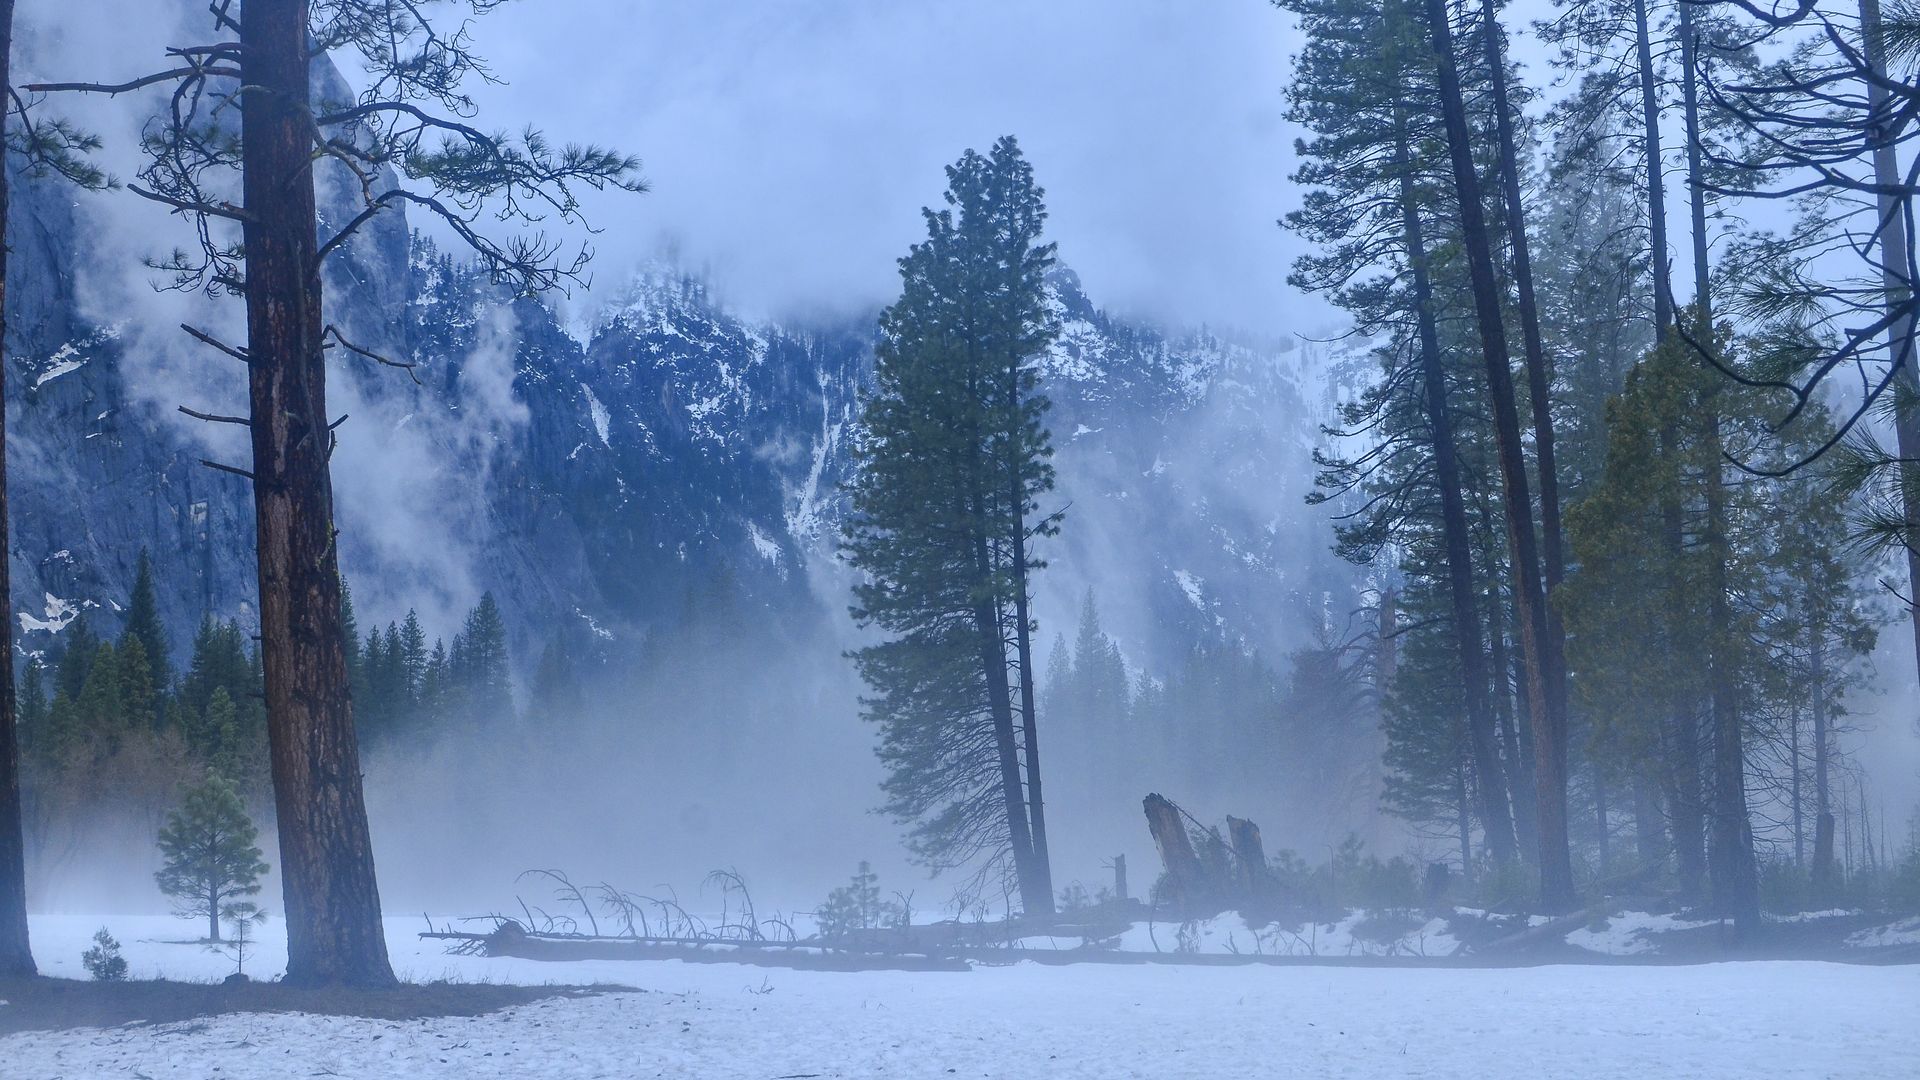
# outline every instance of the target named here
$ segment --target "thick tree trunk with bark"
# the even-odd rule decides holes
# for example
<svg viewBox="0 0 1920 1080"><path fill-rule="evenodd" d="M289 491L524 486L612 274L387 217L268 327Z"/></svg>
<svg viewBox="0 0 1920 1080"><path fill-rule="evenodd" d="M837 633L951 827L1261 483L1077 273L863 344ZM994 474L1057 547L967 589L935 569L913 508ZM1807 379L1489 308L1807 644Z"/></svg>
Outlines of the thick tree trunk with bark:
<svg viewBox="0 0 1920 1080"><path fill-rule="evenodd" d="M1424 231L1412 185L1410 149L1404 111L1395 109L1395 151L1403 232L1413 283L1424 394L1433 453L1435 484L1439 489L1453 628L1460 657L1469 745L1477 778L1478 809L1489 850L1497 864L1508 865L1515 856L1514 834L1506 797L1506 787L1495 740L1489 677L1475 597L1470 536L1447 385L1437 333ZM1462 870L1471 876L1470 862Z"/></svg>
<svg viewBox="0 0 1920 1080"><path fill-rule="evenodd" d="M1533 524L1529 479L1523 452L1500 296L1494 274L1490 242L1456 62L1446 0L1427 0L1428 17L1438 69L1438 81L1484 360L1502 479L1517 612L1521 626L1531 717L1535 727L1535 772L1542 908L1555 912L1569 910L1576 904L1568 837L1563 733L1554 727L1552 711L1547 707L1547 669L1550 659L1539 558Z"/></svg>
<svg viewBox="0 0 1920 1080"><path fill-rule="evenodd" d="M12 622L8 617L0 627L0 976L35 975L35 968L30 949L26 907L25 850L13 665ZM9 563L10 541L6 498L5 409L4 385L0 382L0 549L0 600L10 596ZM8 250L6 231L9 197L4 163L0 161L0 358L4 358L6 277ZM14 0L0 0L0 87L10 86L10 61ZM0 147L4 147L6 113L12 109L0 110Z"/></svg>
<svg viewBox="0 0 1920 1080"><path fill-rule="evenodd" d="M250 414L258 551L260 630L288 941L288 983L384 985L394 982L384 938L348 682L329 467L332 434L327 414L309 93L308 6L305 0L249 0L240 37L247 86L242 113Z"/></svg>

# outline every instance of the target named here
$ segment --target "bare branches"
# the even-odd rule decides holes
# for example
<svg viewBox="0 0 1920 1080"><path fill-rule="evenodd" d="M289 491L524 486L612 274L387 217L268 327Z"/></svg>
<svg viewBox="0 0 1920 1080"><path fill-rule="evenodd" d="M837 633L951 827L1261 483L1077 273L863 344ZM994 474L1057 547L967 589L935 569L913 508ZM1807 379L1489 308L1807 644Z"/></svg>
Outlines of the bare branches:
<svg viewBox="0 0 1920 1080"><path fill-rule="evenodd" d="M330 324L323 330L323 338L330 337L340 346L350 352L384 366L405 370L417 385L423 385L417 373L418 362L398 361L358 345L347 339L335 325ZM338 427L338 422L331 426Z"/></svg>
<svg viewBox="0 0 1920 1080"><path fill-rule="evenodd" d="M469 18L445 30L429 19L420 0L315 0L310 9L314 56L341 50L357 55L365 80L356 101L314 103L314 161L331 160L354 175L361 206L317 251L319 262L335 253L382 211L412 206L441 221L476 254L493 279L532 294L583 281L590 250L563 256L561 243L539 235L492 238L479 226L483 214L505 222L535 223L550 219L593 232L581 213L581 190L646 191L637 158L593 145L554 146L536 129L512 137L468 123L477 109L461 87L467 78L493 80L485 62L472 52ZM233 195L240 167L238 125L231 107L243 96L265 92L247 81L245 51L236 40L169 48L169 67L121 80L43 82L25 87L29 92L122 95L166 88L166 106L141 136L149 160L128 190L191 221L199 252L179 252L153 265L174 275L172 287L240 294L245 288L244 253L227 232L248 217ZM79 158L98 146L97 140L58 121L22 125L22 144L33 161L92 187L112 182ZM217 31L238 33L230 0L213 0L208 7ZM469 16L485 15L502 0L458 0ZM16 95L15 108L25 117L27 104Z"/></svg>
<svg viewBox="0 0 1920 1080"><path fill-rule="evenodd" d="M251 427L251 421L244 417L215 414L207 413L195 410L184 405L179 405L176 410L188 416L207 422L229 424L247 427Z"/></svg>
<svg viewBox="0 0 1920 1080"><path fill-rule="evenodd" d="M246 349L227 344L213 337L209 334L190 325L182 323L179 327L190 336L245 364L249 364L251 361Z"/></svg>
<svg viewBox="0 0 1920 1080"><path fill-rule="evenodd" d="M202 466L241 477L250 481L255 479L254 474L250 471L203 458L199 462Z"/></svg>
<svg viewBox="0 0 1920 1080"><path fill-rule="evenodd" d="M242 74L238 69L200 64L191 65L155 72L118 83L84 82L61 82L28 84L24 89L37 93L73 92L116 96L152 86L192 78L214 77L241 78Z"/></svg>

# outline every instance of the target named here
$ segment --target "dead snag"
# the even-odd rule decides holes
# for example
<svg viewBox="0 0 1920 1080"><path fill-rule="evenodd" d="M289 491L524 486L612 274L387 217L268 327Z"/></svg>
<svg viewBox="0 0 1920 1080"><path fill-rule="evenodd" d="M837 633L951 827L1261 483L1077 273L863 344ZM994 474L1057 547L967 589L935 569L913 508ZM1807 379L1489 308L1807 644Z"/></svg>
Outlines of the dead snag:
<svg viewBox="0 0 1920 1080"><path fill-rule="evenodd" d="M1143 804L1149 827L1166 875L1166 901L1176 907L1185 907L1205 897L1209 891L1206 873L1194 849L1179 808L1164 796L1154 793L1145 797Z"/></svg>
<svg viewBox="0 0 1920 1080"><path fill-rule="evenodd" d="M1237 866L1239 885L1249 900L1260 901L1269 898L1271 891L1271 878L1259 826L1250 820L1228 816L1227 821L1230 844Z"/></svg>

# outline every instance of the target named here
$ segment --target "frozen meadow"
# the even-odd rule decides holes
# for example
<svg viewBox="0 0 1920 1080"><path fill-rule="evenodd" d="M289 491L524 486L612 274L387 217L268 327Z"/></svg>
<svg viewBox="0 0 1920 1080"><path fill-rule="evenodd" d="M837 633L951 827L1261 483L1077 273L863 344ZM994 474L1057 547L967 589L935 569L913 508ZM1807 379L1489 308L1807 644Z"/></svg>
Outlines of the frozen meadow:
<svg viewBox="0 0 1920 1080"><path fill-rule="evenodd" d="M1920 1061L1920 967L1760 961L1660 967L1556 966L1448 970L1320 967L1006 964L959 973L813 972L673 961L553 963L445 955L439 942L417 940L419 918L388 920L394 966L403 979L530 984L623 984L637 992L545 1000L484 1016L399 1021L293 1014L233 1014L168 1024L24 1033L0 1039L0 1075L9 1080L67 1078L500 1077L1152 1077L1897 1077ZM46 975L84 978L78 957L96 928L106 924L121 941L134 978L219 979L232 963L194 944L171 944L191 931L173 919L69 916L35 919L36 950ZM262 929L249 970L269 978L280 970L283 946L277 920Z"/></svg>

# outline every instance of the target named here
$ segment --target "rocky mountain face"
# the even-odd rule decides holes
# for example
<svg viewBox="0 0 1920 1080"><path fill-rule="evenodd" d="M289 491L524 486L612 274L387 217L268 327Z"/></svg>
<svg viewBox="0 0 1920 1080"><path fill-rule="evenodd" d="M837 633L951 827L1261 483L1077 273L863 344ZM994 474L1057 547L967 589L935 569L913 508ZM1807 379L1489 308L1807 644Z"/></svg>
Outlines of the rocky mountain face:
<svg viewBox="0 0 1920 1080"><path fill-rule="evenodd" d="M346 422L334 463L344 560L363 627L418 607L431 632L452 633L459 614L487 589L502 603L518 659L529 666L548 640L637 641L649 630L671 631L717 591L798 631L845 611L845 571L831 558L860 389L871 373L873 317L823 319L812 325L748 321L728 311L698 278L663 266L641 272L582 328L565 324L552 305L509 296L394 217L355 241L328 271L329 318L358 342L417 366L407 372L334 353L330 396ZM1100 312L1065 270L1054 279L1063 336L1043 359L1065 530L1048 546L1038 606L1046 639L1069 625L1091 589L1132 662L1153 671L1199 641L1227 636L1278 650L1352 587L1352 575L1327 556L1324 516L1305 507L1308 450L1328 409L1305 388L1300 351L1133 324ZM58 632L81 611L110 633L142 550L151 553L177 655L203 613L248 620L254 591L251 505L243 478L204 467L202 458L244 463L240 440L174 412L176 403L232 412L245 393L237 364L172 339L162 317L137 304L103 314L85 282L111 259L137 260L138 240L93 232L86 200L48 180L19 177L13 206L14 274L7 296L13 610L22 651L57 651ZM347 192L323 181L328 217L346 213Z"/></svg>

